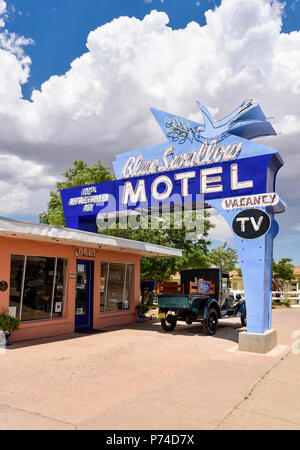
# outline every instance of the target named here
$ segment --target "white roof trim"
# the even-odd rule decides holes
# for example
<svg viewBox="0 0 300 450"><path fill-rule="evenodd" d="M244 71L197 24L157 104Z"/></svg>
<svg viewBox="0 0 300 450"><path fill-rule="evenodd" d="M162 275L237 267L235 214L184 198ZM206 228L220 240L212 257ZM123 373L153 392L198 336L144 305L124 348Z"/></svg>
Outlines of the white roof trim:
<svg viewBox="0 0 300 450"><path fill-rule="evenodd" d="M158 245L145 242L131 240L67 228L43 224L27 222L12 219L0 218L0 236L28 239L40 241L57 242L66 245L74 245L95 248L101 248L105 250L123 251L136 254L147 257L182 257L182 250Z"/></svg>

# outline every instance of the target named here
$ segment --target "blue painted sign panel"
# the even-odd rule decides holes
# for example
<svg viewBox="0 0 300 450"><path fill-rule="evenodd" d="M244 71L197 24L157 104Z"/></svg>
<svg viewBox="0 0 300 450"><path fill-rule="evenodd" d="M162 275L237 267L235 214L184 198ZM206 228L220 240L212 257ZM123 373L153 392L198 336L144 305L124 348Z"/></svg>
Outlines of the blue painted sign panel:
<svg viewBox="0 0 300 450"><path fill-rule="evenodd" d="M203 123L198 123L180 116L153 109L151 110L167 139L165 143L117 155L113 165L117 180L113 181L61 190L61 195L67 226L71 228L97 232L96 217L113 214L121 216L133 212L150 211L168 206L188 203L196 210L200 202L217 210L231 226L235 216L240 229L239 233L234 234L243 277L247 311L247 332L262 333L271 328L271 316L272 306L271 289L273 250L273 240L278 232L278 225L274 218L274 213L283 212L285 208L275 191L276 172L284 164L276 150L250 140L256 137L276 134L258 104L246 99L242 104L226 117L220 120L214 120L208 110L198 102L203 118ZM238 214L246 208L257 208L253 214ZM269 225L262 230L264 216L269 217ZM251 232L251 240L244 237ZM256 214L257 210L265 212ZM203 283L203 289L207 288Z"/></svg>
<svg viewBox="0 0 300 450"><path fill-rule="evenodd" d="M182 166L187 167L216 162L221 163L230 160L253 157L275 151L259 144L248 141L255 137L277 134L266 118L258 104L254 104L246 99L233 113L221 120L214 121L207 109L198 102L204 121L203 125L181 117L151 108L153 114L167 139L165 143L117 155L113 165L115 173L117 179L130 177L171 170L179 170Z"/></svg>
<svg viewBox="0 0 300 450"><path fill-rule="evenodd" d="M250 141L253 137L276 133L258 106L247 99L233 113L221 120L214 121L206 108L199 104L204 120L203 125L178 116L154 109L151 110L167 138L167 142L155 146L118 155L113 165L117 180L108 182L62 190L61 194L67 226L96 232L96 218L99 213L107 214L114 212L122 214L128 210L150 209L158 205L178 204L185 200L194 205L199 204L199 195L206 204L209 200L270 192L274 192L276 172L283 163L276 150Z"/></svg>
<svg viewBox="0 0 300 450"><path fill-rule="evenodd" d="M203 194L205 203L213 199L229 198L233 196L258 194L268 192L273 192L276 172L282 163L278 154L274 152L252 158L244 158L239 160L190 168L150 175L100 183L82 187L76 187L60 191L65 215L68 227L72 227L72 218L81 217L96 221L97 214L102 211L106 212L132 210L154 206L158 203L165 205L171 201L180 203L185 196L191 203L196 202L198 194Z"/></svg>

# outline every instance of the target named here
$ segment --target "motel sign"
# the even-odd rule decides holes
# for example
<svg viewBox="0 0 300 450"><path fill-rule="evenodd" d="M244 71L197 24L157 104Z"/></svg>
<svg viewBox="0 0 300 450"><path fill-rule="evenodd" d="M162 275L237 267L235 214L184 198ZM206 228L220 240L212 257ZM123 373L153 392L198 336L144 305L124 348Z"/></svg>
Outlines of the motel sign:
<svg viewBox="0 0 300 450"><path fill-rule="evenodd" d="M247 333L263 333L271 328L271 291L273 248L273 240L278 232L278 225L273 214L283 212L285 207L275 190L276 175L283 162L277 150L253 141L255 137L275 135L275 131L258 104L246 99L241 105L225 118L215 121L203 104L198 103L203 117L203 123L194 122L183 117L154 109L150 109L166 137L166 141L161 144L117 155L113 165L117 180L62 190L61 194L67 227L89 231L97 233L97 217L126 216L132 213L151 212L154 208L161 210L171 203L176 206L187 202L193 210L199 208L199 197L203 200L205 207L215 208L225 219L232 228L242 271L247 309Z"/></svg>

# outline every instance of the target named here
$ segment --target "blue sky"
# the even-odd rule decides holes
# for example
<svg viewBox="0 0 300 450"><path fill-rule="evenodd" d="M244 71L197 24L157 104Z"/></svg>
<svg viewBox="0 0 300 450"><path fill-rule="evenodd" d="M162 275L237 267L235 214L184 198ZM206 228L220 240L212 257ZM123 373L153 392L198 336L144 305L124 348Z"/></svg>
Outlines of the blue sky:
<svg viewBox="0 0 300 450"><path fill-rule="evenodd" d="M163 138L149 110L150 106L201 121L195 101L201 100L217 118L227 115L246 98L252 98L260 103L266 115L275 117L273 124L279 135L274 138L266 138L265 144L278 148L286 164L278 173L277 191L288 204L288 211L279 218L281 232L275 242L275 258L289 256L300 266L300 217L299 198L300 186L298 149L300 136L300 32L300 0L277 1L265 0L94 0L6 0L6 12L1 15L4 0L0 0L0 196L5 196L6 202L0 206L0 215L35 220L39 212L45 210L49 195L61 173L76 159L84 159L90 164L100 159L107 164L111 164L116 154L159 143ZM213 236L215 245L225 240L232 242L230 232L220 223Z"/></svg>
<svg viewBox="0 0 300 450"><path fill-rule="evenodd" d="M153 9L167 12L170 20L169 26L175 29L184 28L190 21L197 21L200 25L205 25L204 11L220 5L221 0L145 0L86 0L83 4L81 0L14 0L6 3L13 10L7 25L7 29L18 34L32 38L35 44L27 48L27 53L32 60L32 65L30 79L23 87L24 96L29 99L33 88L40 88L41 83L45 81L52 75L62 75L69 69L70 62L86 51L86 40L90 31L120 16L136 17L141 19ZM300 2L296 0L286 0L285 12L283 16L283 32L288 32L299 29Z"/></svg>
<svg viewBox="0 0 300 450"><path fill-rule="evenodd" d="M201 24L205 23L204 11L220 3L220 1L172 0L154 0L150 1L136 0L88 0L84 2L77 0L44 0L40 1L34 0L17 0L12 2L16 11L11 17L11 22L7 25L8 29L26 37L30 37L35 41L35 45L27 49L27 53L33 61L30 80L23 89L25 97L30 97L32 88L39 88L41 83L54 74L60 75L68 71L70 62L86 51L86 40L90 31L120 16L136 17L141 19L153 9L167 12L170 19L169 25L174 29L183 28L194 19Z"/></svg>

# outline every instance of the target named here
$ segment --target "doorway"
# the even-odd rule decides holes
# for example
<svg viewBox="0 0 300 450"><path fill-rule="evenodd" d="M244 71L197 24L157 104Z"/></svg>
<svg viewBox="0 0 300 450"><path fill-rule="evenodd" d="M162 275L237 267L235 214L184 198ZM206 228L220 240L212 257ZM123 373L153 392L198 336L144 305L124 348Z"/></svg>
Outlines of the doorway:
<svg viewBox="0 0 300 450"><path fill-rule="evenodd" d="M94 274L94 262L87 260L76 260L76 287L75 310L75 331L82 331L94 328L93 327L93 296Z"/></svg>

